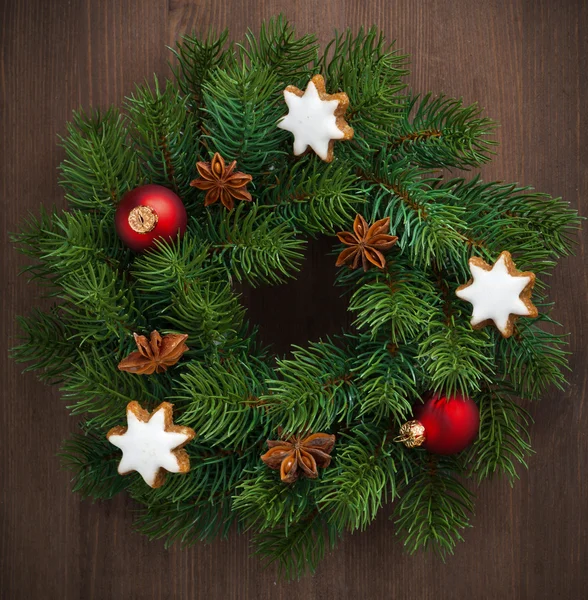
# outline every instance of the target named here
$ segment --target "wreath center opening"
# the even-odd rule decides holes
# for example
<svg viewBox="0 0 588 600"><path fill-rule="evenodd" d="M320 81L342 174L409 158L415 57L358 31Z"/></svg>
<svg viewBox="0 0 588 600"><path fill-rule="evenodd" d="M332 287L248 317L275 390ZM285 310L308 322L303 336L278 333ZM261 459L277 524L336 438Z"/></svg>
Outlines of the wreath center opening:
<svg viewBox="0 0 588 600"><path fill-rule="evenodd" d="M251 323L259 327L259 336L262 344L271 346L272 350L280 355L290 351L292 345L307 346L308 342L339 334L350 326L353 316L347 312L348 300L344 288L334 285L337 271L332 252L337 242L337 237L321 236L315 239L309 238L305 253L305 258L296 277L282 284L272 285L263 285L256 288L245 284L239 286L238 291L242 293L242 301L247 310L247 316Z"/></svg>

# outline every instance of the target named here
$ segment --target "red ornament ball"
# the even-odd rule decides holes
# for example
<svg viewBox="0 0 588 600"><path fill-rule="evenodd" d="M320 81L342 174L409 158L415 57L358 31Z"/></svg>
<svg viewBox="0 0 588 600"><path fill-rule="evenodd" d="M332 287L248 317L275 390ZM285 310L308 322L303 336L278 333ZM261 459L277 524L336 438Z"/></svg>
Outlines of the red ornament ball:
<svg viewBox="0 0 588 600"><path fill-rule="evenodd" d="M181 200L174 192L160 185L148 184L136 188L126 193L120 201L115 214L115 222L116 230L120 238L128 247L136 252L141 252L155 246L154 241L158 239L174 239L178 234L183 235L186 229L187 221L187 213Z"/></svg>
<svg viewBox="0 0 588 600"><path fill-rule="evenodd" d="M469 398L460 394L449 396L442 394L431 394L424 403L414 407L414 420L402 425L400 439L409 447L422 446L433 454L446 455L459 453L470 445L478 435L480 422L479 410L476 404Z"/></svg>

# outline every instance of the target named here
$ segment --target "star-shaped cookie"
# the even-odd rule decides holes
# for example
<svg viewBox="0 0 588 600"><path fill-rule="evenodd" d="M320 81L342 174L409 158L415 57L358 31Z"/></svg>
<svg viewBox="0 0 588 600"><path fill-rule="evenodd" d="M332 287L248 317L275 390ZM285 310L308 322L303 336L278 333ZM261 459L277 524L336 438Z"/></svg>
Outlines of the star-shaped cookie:
<svg viewBox="0 0 588 600"><path fill-rule="evenodd" d="M124 475L136 470L141 475L147 484L153 488L161 487L165 480L165 471L176 473L186 473L191 469L187 452L181 448L195 437L195 431L188 427L173 425L172 410L173 405L167 402L161 403L151 414L142 408L138 402L134 401L127 404L127 427L119 426L112 428L107 434L108 440L124 452L118 467L119 474Z"/></svg>
<svg viewBox="0 0 588 600"><path fill-rule="evenodd" d="M288 86L284 91L285 100L289 110L288 114L279 121L278 127L294 134L294 155L301 155L309 146L323 161L330 162L334 159L333 148L335 140L350 140L353 136L353 128L348 125L343 116L349 105L348 95L343 92L330 95L326 93L325 82L321 75L315 75L308 84L304 92L294 86Z"/></svg>
<svg viewBox="0 0 588 600"><path fill-rule="evenodd" d="M479 257L470 258L469 263L472 279L467 283L457 288L456 295L460 298L469 302L473 305L471 324L474 329L479 329L493 322L505 338L510 337L514 330L514 324L518 316L537 317L538 311L531 301L531 295L535 280L534 273L517 271L509 251L503 251L492 267Z"/></svg>

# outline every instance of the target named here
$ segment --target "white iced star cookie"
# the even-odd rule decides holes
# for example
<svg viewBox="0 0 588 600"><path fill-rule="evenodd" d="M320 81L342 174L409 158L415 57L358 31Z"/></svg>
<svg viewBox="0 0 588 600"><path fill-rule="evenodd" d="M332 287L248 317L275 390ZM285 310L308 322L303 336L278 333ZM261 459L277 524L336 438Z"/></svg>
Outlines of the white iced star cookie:
<svg viewBox="0 0 588 600"><path fill-rule="evenodd" d="M513 334L515 321L520 316L537 317L538 311L531 301L531 295L535 280L534 273L517 271L509 251L503 251L492 267L479 257L470 258L469 263L472 279L467 283L457 288L456 295L460 298L469 302L473 305L471 324L474 329L479 329L493 322L504 337L508 338Z"/></svg>
<svg viewBox="0 0 588 600"><path fill-rule="evenodd" d="M188 427L173 425L172 411L174 406L167 402L161 403L151 414L142 408L138 402L134 401L127 404L127 427L119 426L112 428L107 434L107 439L124 453L118 467L119 474L124 475L136 470L141 475L147 484L153 488L161 487L165 480L165 471L176 473L186 473L191 469L187 452L181 448L195 437L195 431Z"/></svg>
<svg viewBox="0 0 588 600"><path fill-rule="evenodd" d="M343 116L349 105L348 95L342 92L330 95L326 93L325 83L322 75L315 75L308 84L304 92L291 85L284 90L284 97L289 110L288 114L279 121L278 127L294 134L294 155L300 155L309 147L324 161L329 162L333 161L333 148L335 140L350 140L353 136L353 128L348 125Z"/></svg>

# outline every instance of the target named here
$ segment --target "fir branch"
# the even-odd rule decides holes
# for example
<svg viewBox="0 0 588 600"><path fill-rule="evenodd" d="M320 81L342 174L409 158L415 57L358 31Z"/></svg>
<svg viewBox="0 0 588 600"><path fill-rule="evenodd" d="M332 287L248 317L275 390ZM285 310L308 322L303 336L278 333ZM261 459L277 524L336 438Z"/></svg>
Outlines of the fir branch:
<svg viewBox="0 0 588 600"><path fill-rule="evenodd" d="M403 79L408 72L406 68L406 57L398 53L391 44L386 43L382 34L374 26L367 30L360 28L355 37L349 29L338 35L327 45L319 63L320 68L325 77L328 91L343 91L349 96L350 108L348 119L355 131L354 140L340 149L342 153L361 160L365 160L365 154L371 154L386 142L387 136L400 116L400 111L404 102L401 93L405 86Z"/></svg>
<svg viewBox="0 0 588 600"><path fill-rule="evenodd" d="M365 276L363 285L357 285L349 303L349 310L357 312L356 327L370 331L373 340L381 333L385 334L395 345L419 337L436 314L437 296L435 289L424 273L414 269L409 269L407 265L397 261L388 261L388 270L383 276L379 274Z"/></svg>
<svg viewBox="0 0 588 600"><path fill-rule="evenodd" d="M179 92L170 81L166 82L165 89L161 90L158 80L155 76L153 90L148 85L136 87L135 93L128 98L126 105L132 125L131 132L143 179L153 183L170 186L186 200L186 195L195 194L188 185L195 172L195 158L197 154L198 142L194 117L187 109L188 98Z"/></svg>
<svg viewBox="0 0 588 600"><path fill-rule="evenodd" d="M319 233L333 234L339 229L347 226L354 218L366 201L355 175L346 163L332 163L326 166L318 165L316 161L307 161L301 160L289 169L284 170L280 177L284 180L275 185L276 206L275 210L287 221L294 221L301 230L312 235Z"/></svg>
<svg viewBox="0 0 588 600"><path fill-rule="evenodd" d="M37 371L37 376L41 381L54 385L59 384L75 362L78 356L77 347L70 341L71 333L68 326L63 319L58 306L54 306L46 313L36 309L27 317L18 317L18 323L21 330L21 342L10 350L11 357L20 363L28 362L24 372L31 371Z"/></svg>
<svg viewBox="0 0 588 600"><path fill-rule="evenodd" d="M74 331L72 338L80 337L82 342L88 339L99 341L117 339L142 322L136 310L131 286L122 284L115 272L104 263L89 262L86 266L69 273L64 273L60 283L62 290L58 296L62 301L61 310L69 318Z"/></svg>
<svg viewBox="0 0 588 600"><path fill-rule="evenodd" d="M76 361L68 372L60 389L65 400L73 403L68 407L73 415L88 415L87 426L91 429L99 429L105 432L124 418L127 404L136 399L147 409L151 409L169 397L169 388L164 377L147 379L143 377L122 372L117 369L118 359L110 352L100 353L96 344L89 346L88 350L79 353Z"/></svg>
<svg viewBox="0 0 588 600"><path fill-rule="evenodd" d="M192 350L190 354L199 355L224 351L229 347L238 344L247 328L243 328L245 310L239 302L238 296L233 293L229 284L222 282L211 281L191 286L179 285L172 297L169 305L161 314L164 321L188 334Z"/></svg>
<svg viewBox="0 0 588 600"><path fill-rule="evenodd" d="M177 66L172 66L172 70L181 92L185 95L190 97L190 107L198 115L202 99L202 89L204 84L211 80L215 72L223 66L232 52L231 47L227 48L228 30L223 30L219 35L210 28L206 36L199 37L195 34L182 36L181 40L176 43L175 49L170 48L177 61Z"/></svg>
<svg viewBox="0 0 588 600"><path fill-rule="evenodd" d="M487 390L476 398L479 404L480 414L480 429L479 434L470 451L467 462L471 464L471 471L480 481L498 472L507 476L511 485L518 476L517 471L517 465L521 464L526 467L526 458L532 454L530 443L528 427L532 423L532 419L528 412L519 406L509 398L509 393L501 390Z"/></svg>
<svg viewBox="0 0 588 600"><path fill-rule="evenodd" d="M325 513L337 531L345 529L352 531L366 528L374 519L383 502L396 496L396 463L389 447L384 446L382 439L386 437L386 432L373 426L364 425L355 427L352 434L338 434L334 465L326 470L317 490L317 500L321 513Z"/></svg>
<svg viewBox="0 0 588 600"><path fill-rule="evenodd" d="M453 459L435 457L423 451L417 451L420 455L420 470L402 490L400 500L396 506L394 516L397 532L404 540L404 546L412 553L421 548L425 549L432 548L443 558L448 553L452 554L457 541L463 540L459 531L469 526L469 514L474 510L473 495L452 474L460 469Z"/></svg>
<svg viewBox="0 0 588 600"><path fill-rule="evenodd" d="M159 243L156 251L146 253L134 261L133 272L136 282L136 288L145 304L143 312L149 314L151 327L173 327L189 335L190 357L201 356L223 350L232 345L239 344L243 337L247 337L243 330L245 309L241 306L238 295L233 292L229 282L225 281L226 275L225 269L210 262L210 247L202 244L198 237L186 235L181 241Z"/></svg>
<svg viewBox="0 0 588 600"><path fill-rule="evenodd" d="M466 236L483 255L486 260L492 261L507 247L516 258L518 267L523 270L529 269L536 273L550 272L556 259L572 252L571 234L579 227L580 220L576 212L560 199L533 192L530 188L518 187L514 184L502 184L498 182L485 183L478 176L470 181L454 179L442 184L441 188L452 192L449 201L468 208L463 217L467 223Z"/></svg>
<svg viewBox="0 0 588 600"><path fill-rule="evenodd" d="M371 209L371 221L389 217L391 222L390 229L391 233L399 237L398 246L402 251L407 253L410 261L418 267L427 268L434 264L440 266L444 264L461 261L467 249L462 231L467 228L464 219L465 208L451 201L451 190L436 187L436 180L431 178L429 173L412 167L405 161L393 162L390 157L379 159L373 166L370 171L360 170L358 174L372 188Z"/></svg>
<svg viewBox="0 0 588 600"><path fill-rule="evenodd" d="M289 528L287 532L283 528L279 527L261 532L254 537L255 553L261 557L265 565L277 563L279 576L285 579L292 579L299 578L307 572L314 572L324 556L327 549L334 547L338 538L338 534L333 527L329 527L317 512L313 511Z"/></svg>
<svg viewBox="0 0 588 600"><path fill-rule="evenodd" d="M195 441L185 448L190 458L190 471L179 476L169 475L163 487L155 489L146 488L141 478L136 478L136 482L131 486L130 491L133 497L140 502L152 505L174 503L188 503L192 501L214 503L218 501L224 502L231 496L234 489L245 478L244 471L253 465L259 463L259 454L255 446L250 447L246 452L216 448L211 448L208 444ZM173 421L183 425L185 421L184 415L179 413Z"/></svg>
<svg viewBox="0 0 588 600"><path fill-rule="evenodd" d="M128 133L124 119L115 108L110 108L104 114L97 110L90 113L74 112L72 121L67 126L68 136L60 139L65 150L66 157L60 166L61 175L60 184L64 189L70 206L84 210L110 213L124 192L136 186L139 182L138 162L133 148L128 142Z"/></svg>
<svg viewBox="0 0 588 600"><path fill-rule="evenodd" d="M298 38L294 29L282 15L270 19L266 22L262 22L259 33L255 36L250 29L246 35L246 43L237 45L242 49L250 64L254 65L261 64L268 66L277 76L277 84L282 85L299 85L309 78L309 65L318 60L318 46L314 35L306 34Z"/></svg>
<svg viewBox="0 0 588 600"><path fill-rule="evenodd" d="M31 214L18 233L12 234L11 239L19 251L35 260L33 264L27 266L21 271L29 274L31 280L38 280L52 287L60 287L71 278L73 273L81 273L89 262L101 262L117 270L122 268L126 252L112 225L112 215L104 216L98 213L85 213L78 210L60 213L54 210L49 213L42 208L38 217Z"/></svg>
<svg viewBox="0 0 588 600"><path fill-rule="evenodd" d="M73 473L72 480L72 491L78 492L84 497L90 497L94 499L109 499L126 488L128 481L117 473L117 466L120 458L117 453L113 451L113 446L107 441L106 436L90 430L84 434L72 434L69 439L64 441L60 454L62 465Z"/></svg>
<svg viewBox="0 0 588 600"><path fill-rule="evenodd" d="M172 297L180 290L186 291L193 286L206 285L215 277L222 276L222 270L213 268L207 260L210 252L210 247L195 235L189 232L182 239L168 240L156 240L156 248L135 258L131 270L137 293L152 306L164 308L172 302Z"/></svg>
<svg viewBox="0 0 588 600"><path fill-rule="evenodd" d="M256 401L266 390L264 378L269 374L267 368L257 365L260 370L256 372L253 365L234 359L227 359L222 362L216 361L206 365L200 362L191 362L186 365L186 370L181 375L173 396L182 410L182 423L198 431L199 440L213 447L228 444L237 449L245 448L248 444L257 443L264 439L269 431L265 410Z"/></svg>
<svg viewBox="0 0 588 600"><path fill-rule="evenodd" d="M463 107L463 101L439 96L433 99L430 93L421 99L417 96L407 98L399 120L391 137L387 150L401 159L405 158L423 168L460 168L477 167L489 161L494 153L491 148L497 143L487 137L496 129L496 123L490 119L480 116L481 111L477 104Z"/></svg>
<svg viewBox="0 0 588 600"><path fill-rule="evenodd" d="M259 206L254 205L250 207L240 204L235 210L222 215L216 224L211 218L205 235L212 240L212 249L219 261L226 266L228 273L239 281L245 280L253 286L263 283L281 283L299 270L303 256L302 251L306 242L298 238L293 227L274 213Z"/></svg>
<svg viewBox="0 0 588 600"><path fill-rule="evenodd" d="M368 418L377 423L383 420L392 420L399 425L404 422L411 413L412 407L411 401L417 397L417 383L422 377L415 363L415 351L406 345L401 348L387 342L375 342L371 340L358 345L357 355L353 372L356 378L360 408L359 415L364 419Z"/></svg>
<svg viewBox="0 0 588 600"><path fill-rule="evenodd" d="M567 358L568 353L564 348L567 343L567 335L548 332L539 327L537 323L548 323L560 326L545 313L541 313L538 318L533 321L522 319L517 322L515 334L507 339L500 338L497 373L511 383L516 394L524 398L537 399L549 385L553 385L560 390L564 390L564 385L566 381L563 371L569 369Z"/></svg>
<svg viewBox="0 0 588 600"><path fill-rule="evenodd" d="M419 342L417 359L430 382L430 388L436 391L442 391L450 395L458 392L469 394L480 390L481 381L491 381L491 376L495 369L493 358L494 344L488 333L483 330L472 330L469 324L458 322L452 319L449 323L436 321L431 324L427 337Z"/></svg>
<svg viewBox="0 0 588 600"><path fill-rule="evenodd" d="M328 340L324 342L311 343L308 348L293 347L292 359L277 359L277 372L281 379L268 379L269 393L262 398L273 421L283 429L283 436L293 435L305 432L323 432L330 429L336 423L349 422L359 402L356 386L352 383L350 358L349 354Z"/></svg>
<svg viewBox="0 0 588 600"><path fill-rule="evenodd" d="M233 507L248 530L252 528L262 532L277 527L281 527L287 536L290 528L303 520L315 506L313 492L316 482L303 478L299 480L293 485L284 485L276 474L262 464L238 485L233 502Z"/></svg>
<svg viewBox="0 0 588 600"><path fill-rule="evenodd" d="M224 498L215 498L214 502L209 500L191 500L183 502L168 502L148 503L138 516L135 522L136 529L147 536L150 540L157 539L165 539L165 548L170 547L175 541L184 546L190 546L203 541L209 540L217 536L226 537L235 519L235 515L231 511L231 505L229 496Z"/></svg>
<svg viewBox="0 0 588 600"><path fill-rule="evenodd" d="M229 69L217 72L214 82L206 82L203 89L206 115L204 119L205 136L204 141L208 147L210 153L219 152L225 160L237 160L239 170L247 173L256 178L263 176L284 151L282 148L288 134L275 126L283 111L283 100L279 94L281 87L277 80L277 75L270 66L262 63L243 64L244 58L243 53Z"/></svg>

